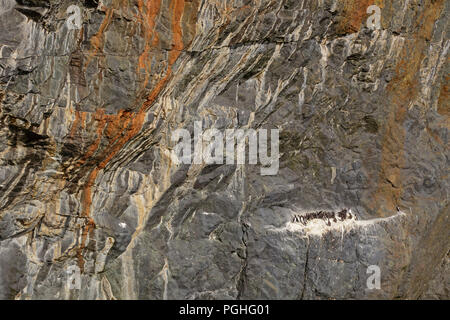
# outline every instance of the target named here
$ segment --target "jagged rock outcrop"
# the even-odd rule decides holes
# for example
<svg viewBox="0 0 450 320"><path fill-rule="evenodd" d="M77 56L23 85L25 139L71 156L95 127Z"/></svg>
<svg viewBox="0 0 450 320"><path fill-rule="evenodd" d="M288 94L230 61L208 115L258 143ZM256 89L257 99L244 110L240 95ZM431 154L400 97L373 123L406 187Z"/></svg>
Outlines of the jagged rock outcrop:
<svg viewBox="0 0 450 320"><path fill-rule="evenodd" d="M0 0L0 208L0 299L293 299L448 298L448 258L450 231L448 193L449 187L448 20L450 1L440 0L178 0L23 1ZM278 128L280 133L280 167L277 175L261 176L260 165L232 165L178 164L173 161L173 131L183 128L193 131L195 121L202 121L203 128ZM358 218L327 225L318 220L304 225L292 223L292 215L320 210L337 212L345 208L350 209ZM372 31L366 24L370 4L381 7L381 29ZM381 289L369 289L366 284L370 264L381 269ZM82 15L81 29L68 28L68 6L77 5ZM81 275L81 289L69 289L66 270L77 265Z"/></svg>

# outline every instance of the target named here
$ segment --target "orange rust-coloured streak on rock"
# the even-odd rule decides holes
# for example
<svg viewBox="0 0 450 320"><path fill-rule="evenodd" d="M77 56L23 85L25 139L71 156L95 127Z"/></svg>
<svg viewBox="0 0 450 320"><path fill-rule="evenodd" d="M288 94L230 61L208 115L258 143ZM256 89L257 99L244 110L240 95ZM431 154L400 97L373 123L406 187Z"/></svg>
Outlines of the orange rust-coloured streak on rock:
<svg viewBox="0 0 450 320"><path fill-rule="evenodd" d="M84 260L82 254L83 250L86 246L88 236L93 229L95 228L95 224L93 220L90 216L90 207L92 203L92 191L91 189L96 177L98 173L98 168L94 168L90 174L88 178L87 182L83 191L83 197L82 202L83 210L81 216L87 218L87 223L82 228L81 242L77 250L78 265L82 273L84 270Z"/></svg>
<svg viewBox="0 0 450 320"><path fill-rule="evenodd" d="M102 110L96 118L99 123L97 129L97 139L82 159L86 159L92 156L98 148L100 144L107 119L108 123L106 133L109 138L110 142L106 150L107 153L103 160L91 171L84 186L82 204L82 216L88 218L88 224L84 228L82 232L82 242L77 251L78 261L81 270L84 270L84 263L82 251L85 247L89 232L96 226L90 216L90 210L92 203L92 188L100 170L104 169L107 165L127 143L140 132L144 123L146 113L166 85L172 73L172 66L180 55L184 47L183 43L182 34L181 21L184 9L184 0L172 0L170 8L172 11L172 31L173 35L172 42L173 48L169 54L168 65L165 76L156 84L144 103L137 113L127 112L123 111L114 116L105 116ZM149 26L151 26L150 31L154 26L154 19L159 11L160 1L147 1L147 17L152 21L147 21ZM140 7L142 10L142 1L139 1ZM139 68L141 63L141 58L139 61Z"/></svg>
<svg viewBox="0 0 450 320"><path fill-rule="evenodd" d="M85 247L85 246L89 232L96 226L90 216L90 207L92 202L91 195L91 188L99 170L96 167L89 175L83 191L82 208L83 206L82 216L88 218L88 224L82 228L82 240L77 252L79 268L83 271L84 269L84 263L82 255L82 251ZM93 48L92 52L88 53L88 57L84 67L86 68L92 59L102 48L104 41L104 33L111 22L114 11L114 8L106 8L106 15L99 28L98 32L92 37L90 41ZM103 136L103 132L108 120L112 117L105 115L104 109L98 109L94 115L94 119L97 123L97 128L96 133L97 137L93 144L88 149L86 153L78 163L80 165L84 163L89 158L98 150ZM74 124L71 130L77 130L79 119L79 113ZM117 5L115 1L113 5Z"/></svg>
<svg viewBox="0 0 450 320"><path fill-rule="evenodd" d="M88 235L92 235L92 233L95 228L95 224L93 220L89 218L86 224L82 229L80 246L78 247L76 252L78 260L78 267L80 268L80 272L83 273L84 271L84 259L82 254L83 250L86 246Z"/></svg>
<svg viewBox="0 0 450 320"><path fill-rule="evenodd" d="M175 0L171 3L173 4L172 8L173 12L172 18L173 38L173 46L175 50L172 50L169 54L169 65L165 77L156 84L143 106L139 111L132 119L130 126L126 129L126 133L115 143L109 148L109 153L101 163L96 167L99 169L103 169L109 162L122 148L129 140L139 133L145 120L145 113L155 100L165 86L172 72L172 66L181 53L183 47L182 36L182 32L180 23L184 7L184 0ZM94 179L97 175L98 171L96 171Z"/></svg>
<svg viewBox="0 0 450 320"><path fill-rule="evenodd" d="M86 112L82 112L81 115L81 127L84 131L86 128L86 120L87 114Z"/></svg>
<svg viewBox="0 0 450 320"><path fill-rule="evenodd" d="M105 130L105 136L108 140L111 145L114 141L118 139L124 128L128 127L134 114L130 111L120 110L117 115L112 115L108 116L108 122L107 126Z"/></svg>
<svg viewBox="0 0 450 320"><path fill-rule="evenodd" d="M86 112L76 111L75 112L75 118L70 131L69 136L73 138L79 126L84 130L86 126L86 118L87 114Z"/></svg>
<svg viewBox="0 0 450 320"><path fill-rule="evenodd" d="M181 20L184 9L184 0L173 0L170 5L173 6L172 26L173 36L172 42L173 48L169 55L169 66L173 65L176 60L180 54L183 49L182 31L181 24Z"/></svg>
<svg viewBox="0 0 450 320"><path fill-rule="evenodd" d="M109 149L109 153L102 162L101 161L97 167L100 170L106 167L106 166L110 161L122 148L127 142L137 134L138 134L141 129L145 119L145 112L138 112L132 119L132 121L130 125L127 129L124 135L118 139L116 143L112 145Z"/></svg>
<svg viewBox="0 0 450 320"><path fill-rule="evenodd" d="M183 48L182 37L182 32L180 23L184 7L184 0L175 0L172 2L173 6L172 24L173 32L173 45L176 50L172 50L169 55L169 65L165 77L157 83L144 104L137 114L132 118L131 123L128 127L122 128L125 129L124 135L117 140L113 145L108 147L108 154L100 164L92 171L87 183L86 186L91 187L95 179L99 169L103 169L124 145L140 131L145 119L145 113L163 89L171 74L172 70L171 68L173 64L179 56ZM94 145L96 150L98 145L96 142ZM101 132L97 134L101 139ZM128 118L132 116L132 114L128 114ZM90 150L92 154L93 147Z"/></svg>
<svg viewBox="0 0 450 320"><path fill-rule="evenodd" d="M157 46L159 40L157 32L154 32L156 18L160 10L161 4L161 0L147 1L145 6L146 14L144 11L144 5L142 0L138 0L138 8L140 15L145 18L142 21L144 29L145 45L143 53L139 57L138 63L138 67L139 71L143 69L145 72L145 78L142 87L145 88L148 83L150 76L150 69L151 65L150 60L150 52L151 48Z"/></svg>
<svg viewBox="0 0 450 320"><path fill-rule="evenodd" d="M106 124L106 117L103 109L98 109L95 114L94 117L95 121L97 121L97 128L96 133L97 137L94 143L88 149L86 153L83 157L83 161L84 161L91 157L97 150L100 144L103 130Z"/></svg>
<svg viewBox="0 0 450 320"><path fill-rule="evenodd" d="M441 88L438 103L437 112L442 115L447 117L447 129L448 127L448 118L450 115L450 104L449 87L449 83L450 75L447 74L445 77L445 81ZM447 58L447 62L448 64L448 60Z"/></svg>
<svg viewBox="0 0 450 320"><path fill-rule="evenodd" d="M97 123L96 135L97 137L95 141L88 149L86 153L82 158L78 164L82 164L98 150L102 139L105 135L112 144L116 138L117 140L119 136L123 131L123 129L128 127L129 123L134 119L133 116L134 114L128 111L121 110L117 115L106 115L103 109L97 109L94 119ZM89 217L89 210L91 203L90 195L92 186L98 173L100 165L92 170L85 185L83 200L83 211L82 216Z"/></svg>
<svg viewBox="0 0 450 320"><path fill-rule="evenodd" d="M408 39L403 48L400 60L396 67L396 76L390 83L387 89L391 100L391 109L388 113L385 130L382 142L382 150L379 177L376 193L373 198L372 207L377 211L379 216L384 216L390 211L394 211L403 191L403 187L401 171L405 164L405 145L406 134L403 124L407 113L407 109L411 101L415 99L420 91L418 79L418 75L427 47L427 43L431 38L434 24L441 14L443 8L444 0L428 0L424 6L424 11L420 17L416 20L418 30L412 39Z"/></svg>
<svg viewBox="0 0 450 320"><path fill-rule="evenodd" d="M81 118L80 113L81 112L77 111L75 113L75 118L71 128L71 130L69 134L70 137L73 137L76 132L78 128L79 124Z"/></svg>

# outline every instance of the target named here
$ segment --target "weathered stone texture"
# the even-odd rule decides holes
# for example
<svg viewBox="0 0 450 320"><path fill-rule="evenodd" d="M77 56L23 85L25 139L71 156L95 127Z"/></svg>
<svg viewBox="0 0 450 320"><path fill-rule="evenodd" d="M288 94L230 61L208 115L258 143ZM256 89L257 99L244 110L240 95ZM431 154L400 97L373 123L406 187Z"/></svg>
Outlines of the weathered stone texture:
<svg viewBox="0 0 450 320"><path fill-rule="evenodd" d="M450 233L448 194L449 147L448 62L450 1L440 0L188 0L15 1L0 0L0 299L388 299L435 298L448 299L448 257ZM169 156L174 146L170 136L178 127L193 130L194 122L201 120L204 128L280 128L280 170L276 176L260 176L260 165L176 165ZM330 227L318 223L306 229L290 222L293 214L321 210L336 210L351 208L359 220L339 222ZM68 30L66 10L72 3L83 9L82 29ZM68 290L66 269L73 264L81 269L82 290ZM381 290L369 290L366 285L368 265L381 267ZM368 5L381 7L381 30L367 29Z"/></svg>

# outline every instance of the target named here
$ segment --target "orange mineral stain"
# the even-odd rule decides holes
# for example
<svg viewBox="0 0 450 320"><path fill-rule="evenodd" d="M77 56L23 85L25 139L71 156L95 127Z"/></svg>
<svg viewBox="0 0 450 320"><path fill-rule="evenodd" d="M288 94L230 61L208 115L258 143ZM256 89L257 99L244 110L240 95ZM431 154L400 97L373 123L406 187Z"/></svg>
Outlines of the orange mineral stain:
<svg viewBox="0 0 450 320"><path fill-rule="evenodd" d="M76 111L75 114L75 118L72 125L71 130L69 134L70 137L73 137L76 132L78 128L79 124L81 118L80 111Z"/></svg>
<svg viewBox="0 0 450 320"><path fill-rule="evenodd" d="M143 26L144 35L145 41L145 45L144 50L139 57L138 62L138 71L144 70L145 74L145 78L142 87L142 89L146 87L148 83L150 75L151 68L150 53L152 47L157 47L159 40L158 34L155 29L156 18L160 10L161 4L161 0L147 1L144 8L144 0L138 0L138 10L140 14L139 20Z"/></svg>
<svg viewBox="0 0 450 320"><path fill-rule="evenodd" d="M87 248L86 244L95 227L95 223L90 215L93 187L100 170L104 169L123 147L141 131L145 120L146 113L151 107L172 76L172 66L176 61L184 48L181 22L185 5L185 0L172 0L170 5L172 36L172 49L169 53L167 67L164 77L156 83L138 112L122 111L115 115L106 115L104 109L98 109L94 117L96 124L96 139L87 151L78 164L82 165L100 149L102 138L107 138L108 146L103 150L104 154L103 159L92 169L87 178L82 191L82 216L88 220L81 233L81 243L77 251L78 262L80 270L84 271L83 249ZM145 17L143 23L146 42L144 50L138 60L138 70L144 69L146 73L146 86L150 72L150 63L149 58L151 48L158 44L158 34L154 32L155 24L155 19L161 8L161 0L147 1L144 7L144 1L138 0L138 8L141 16ZM101 49L103 33L111 20L113 9L108 9L104 20L97 34L91 39L91 43L94 48L94 52L91 57ZM71 131L77 131L80 114L77 115Z"/></svg>
<svg viewBox="0 0 450 320"><path fill-rule="evenodd" d="M418 74L425 56L428 42L431 38L436 20L440 17L444 4L444 0L427 0L423 7L424 9L420 17L416 21L416 27L418 30L411 39L408 39L403 47L400 60L396 66L396 76L390 83L387 89L388 93L391 98L391 108L387 116L385 131L382 140L382 149L379 175L377 189L373 197L372 206L377 212L379 216L385 216L389 211L393 212L403 192L403 187L402 170L405 166L406 162L405 157L405 147L406 133L403 126L407 113L409 104L417 98L417 95L420 91L418 79Z"/></svg>

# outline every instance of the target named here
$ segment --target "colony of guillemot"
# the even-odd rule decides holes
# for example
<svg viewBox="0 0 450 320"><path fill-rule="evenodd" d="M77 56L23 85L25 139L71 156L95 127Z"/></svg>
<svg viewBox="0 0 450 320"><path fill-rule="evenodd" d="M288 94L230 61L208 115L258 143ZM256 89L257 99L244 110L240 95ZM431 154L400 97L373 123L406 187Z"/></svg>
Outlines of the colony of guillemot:
<svg viewBox="0 0 450 320"><path fill-rule="evenodd" d="M294 215L292 221L292 222L297 223L301 223L306 226L310 220L319 219L324 220L328 226L331 226L331 221L336 222L339 220L342 221L350 219L356 220L356 215L352 214L350 210L344 209L338 212L334 212L322 211L312 212L300 215Z"/></svg>

